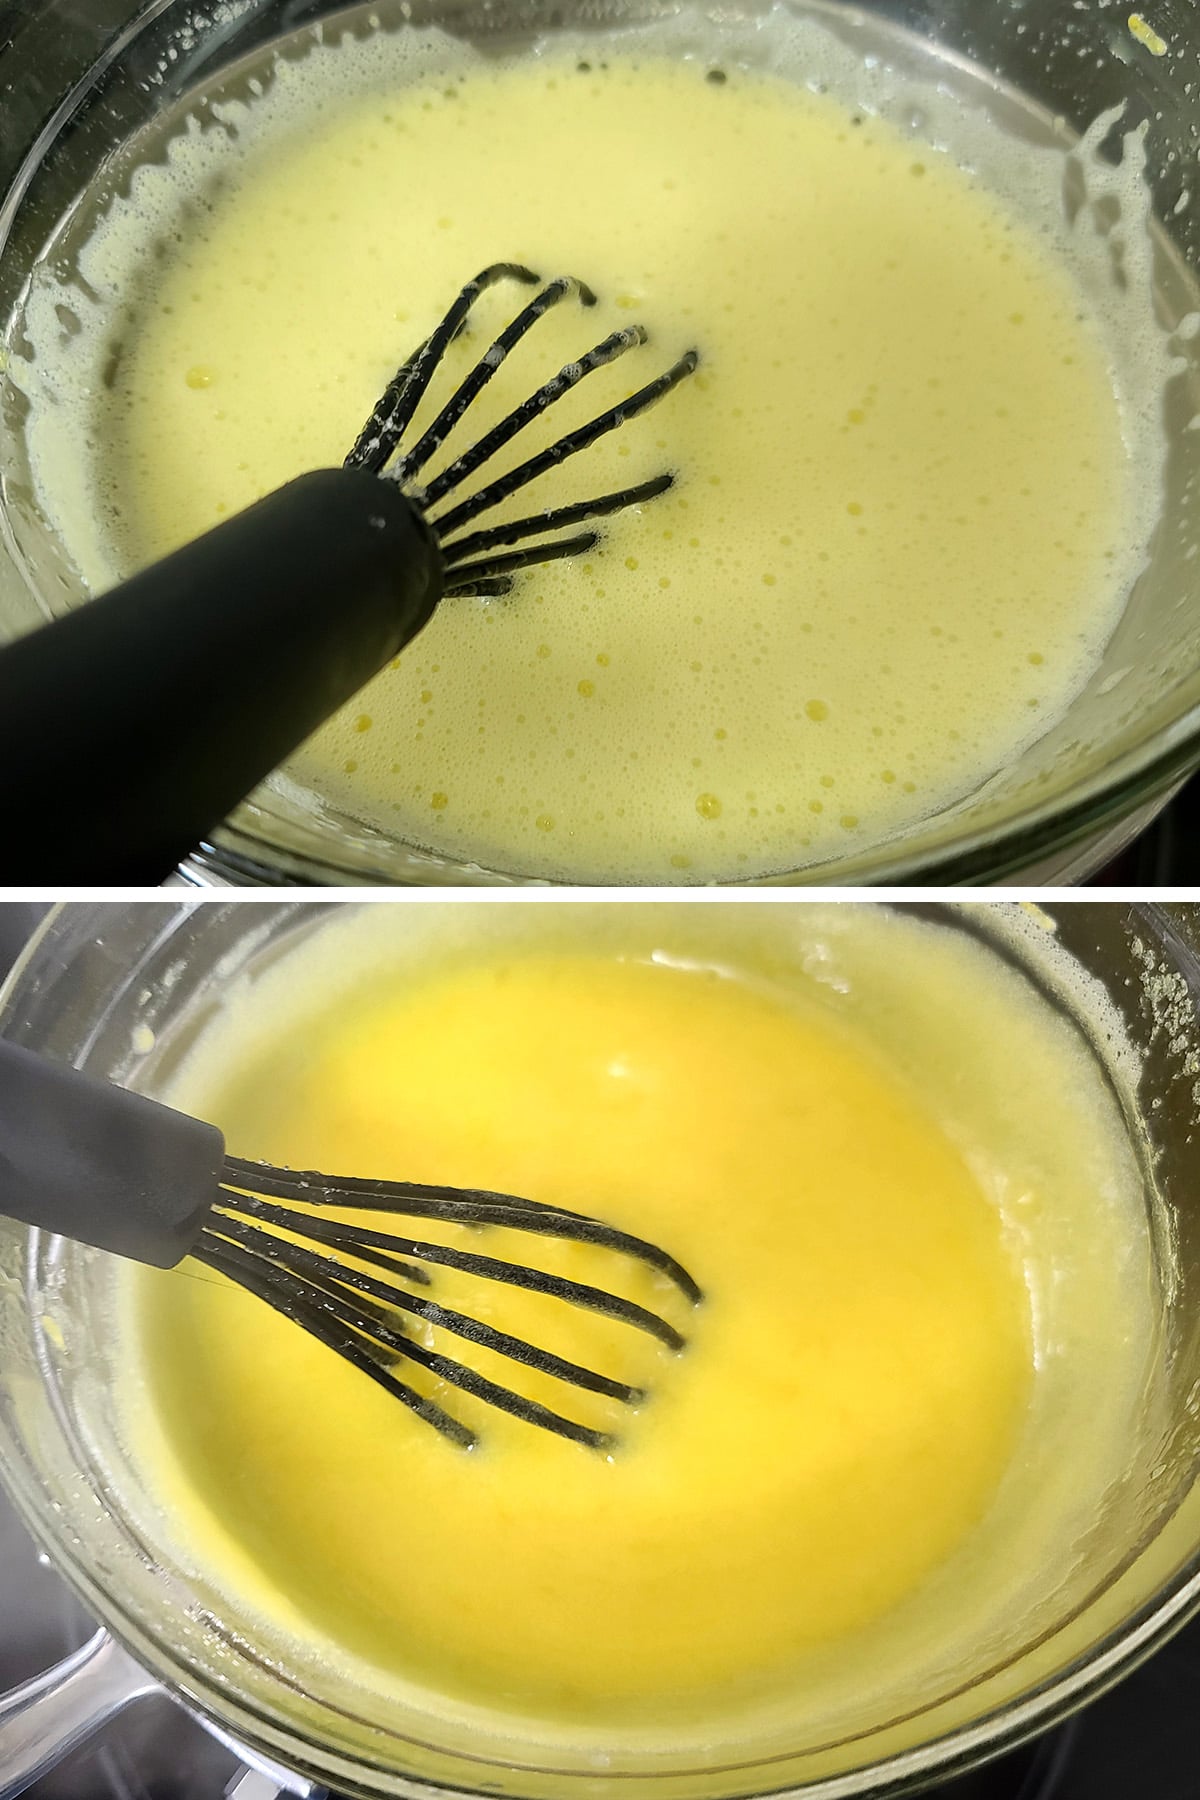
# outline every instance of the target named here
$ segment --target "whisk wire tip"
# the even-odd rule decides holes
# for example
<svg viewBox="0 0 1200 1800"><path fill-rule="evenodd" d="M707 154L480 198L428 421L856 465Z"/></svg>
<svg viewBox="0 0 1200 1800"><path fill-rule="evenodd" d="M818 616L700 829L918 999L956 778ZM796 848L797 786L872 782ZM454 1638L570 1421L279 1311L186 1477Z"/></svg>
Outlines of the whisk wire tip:
<svg viewBox="0 0 1200 1800"><path fill-rule="evenodd" d="M360 467L399 484L423 512L436 507L585 378L648 340L645 327L637 324L617 329L577 360L569 363L423 486L416 481L517 344L555 306L573 294L585 308L596 305L595 291L573 275L548 280L496 337L409 451L401 451L402 441L449 346L464 329L473 306L487 289L506 279L537 287L542 279L522 263L500 262L489 266L464 285L440 322L395 373L345 460L347 467ZM467 498L431 524L440 547L452 549L446 564L493 546L469 540L448 547L445 542L465 525L653 404L695 369L699 355L693 348L659 378ZM498 596L511 591L513 571L582 553L595 542L594 535L566 547L562 541L534 545L499 572L472 567L443 590L448 595ZM666 492L674 477L662 477L576 507L553 508L543 517L546 529L616 512ZM505 528L515 535L492 542L512 543L538 528L530 519Z"/></svg>
<svg viewBox="0 0 1200 1800"><path fill-rule="evenodd" d="M685 1270L660 1248L583 1214L491 1191L332 1177L227 1158L218 1192L193 1253L199 1260L256 1294L403 1401L416 1415L465 1448L476 1443L475 1433L392 1372L397 1361L413 1361L436 1379L531 1424L594 1449L611 1450L617 1441L613 1433L570 1417L503 1385L415 1336L440 1331L564 1384L635 1408L646 1402L646 1390L541 1348L410 1288L429 1288L431 1267L510 1286L579 1306L647 1333L671 1352L684 1348L684 1335L659 1314L607 1289L451 1244L435 1243L329 1216L331 1209L372 1210L474 1227L492 1225L626 1253L666 1276L693 1302L701 1291Z"/></svg>

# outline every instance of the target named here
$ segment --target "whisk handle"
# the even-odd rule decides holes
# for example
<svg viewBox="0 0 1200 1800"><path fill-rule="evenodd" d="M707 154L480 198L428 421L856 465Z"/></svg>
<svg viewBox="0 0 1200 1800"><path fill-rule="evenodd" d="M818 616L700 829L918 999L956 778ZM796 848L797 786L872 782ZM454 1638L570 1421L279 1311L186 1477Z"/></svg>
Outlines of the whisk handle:
<svg viewBox="0 0 1200 1800"><path fill-rule="evenodd" d="M217 1193L225 1146L219 1129L161 1104L0 1039L0 1215L158 1267L172 1267L191 1250Z"/></svg>
<svg viewBox="0 0 1200 1800"><path fill-rule="evenodd" d="M308 473L101 597L0 651L0 879L30 883L157 883L273 769L411 639L429 619L442 591L441 555L423 516L394 484L358 469Z"/></svg>

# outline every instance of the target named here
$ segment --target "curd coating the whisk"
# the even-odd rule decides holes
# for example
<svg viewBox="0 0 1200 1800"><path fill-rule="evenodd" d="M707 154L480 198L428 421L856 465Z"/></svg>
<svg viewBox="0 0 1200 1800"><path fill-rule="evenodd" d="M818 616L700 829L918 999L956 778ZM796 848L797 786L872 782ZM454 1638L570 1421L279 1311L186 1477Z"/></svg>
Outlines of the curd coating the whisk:
<svg viewBox="0 0 1200 1800"><path fill-rule="evenodd" d="M81 259L99 306L74 305L108 360L80 403L85 349L60 345L55 404L95 450L74 502L60 506L66 539L91 579L131 569L200 532L303 469L341 461L394 367L428 332L462 282L491 261L517 257L547 276L572 272L598 289L598 308L560 307L509 360L458 434L460 445L611 329L642 320L652 343L554 409L555 434L621 396L696 343L702 369L668 401L521 497L518 514L676 469L677 487L633 516L610 521L594 554L523 575L510 599L445 603L417 642L289 763L286 779L390 836L494 869L573 880L694 881L743 878L853 853L969 793L1051 725L1094 668L1123 603L1157 510L1156 447L1119 391L1119 336L1132 337L1133 296L1083 291L1086 223L1056 242L1043 217L1062 184L1062 155L994 146L1037 192L1028 218L954 158L836 92L814 94L773 73L708 68L616 44L600 55L453 64L435 79L385 79L392 52L385 34L281 60L265 93L172 140L166 163L140 169ZM484 350L509 295L486 304L455 369ZM63 494L64 446L48 426L41 485Z"/></svg>
<svg viewBox="0 0 1200 1800"><path fill-rule="evenodd" d="M618 1433L609 1456L555 1438L443 1389L438 1397L480 1432L475 1452L451 1445L347 1364L244 1293L190 1270L136 1275L132 1319L142 1380L135 1427L150 1484L179 1534L247 1619L260 1615L376 1683L401 1682L437 1707L459 1705L577 1730L705 1729L846 1679L876 1681L993 1628L1041 1563L1118 1467L1146 1343L1147 1270L1106 1100L1055 1033L986 956L907 925L843 922L803 929L810 968L773 966L728 924L724 958L702 951L689 924L637 941L606 920L491 944L399 964L392 978L342 987L356 950L396 928L379 916L329 935L326 967L290 958L291 998L272 980L172 1091L224 1124L234 1149L298 1167L497 1188L584 1210L663 1244L696 1275L706 1300L679 1320L690 1342L676 1358L626 1329L555 1302L435 1271L434 1298L649 1391L636 1413L443 1341L470 1365ZM671 1310L657 1279L598 1252L486 1231L468 1246L564 1272ZM991 1042L964 1045L951 1020L966 980ZM1037 1088L1057 1079L1058 1141L1041 1142ZM284 1036L265 1029L273 1001L291 1015ZM1022 1057L989 1093L998 1060Z"/></svg>

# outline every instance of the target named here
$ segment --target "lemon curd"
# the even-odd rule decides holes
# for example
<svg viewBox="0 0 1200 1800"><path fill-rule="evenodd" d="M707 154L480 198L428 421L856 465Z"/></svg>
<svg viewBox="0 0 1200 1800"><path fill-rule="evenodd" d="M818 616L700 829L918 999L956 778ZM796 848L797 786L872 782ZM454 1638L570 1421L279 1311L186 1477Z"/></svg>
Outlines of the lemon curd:
<svg viewBox="0 0 1200 1800"><path fill-rule="evenodd" d="M283 779L394 838L515 873L620 881L729 879L816 862L864 847L970 792L1053 723L1096 665L1157 517L1160 452L1146 374L1125 364L1155 333L1136 222L1128 219L1126 287L1114 286L1102 237L1062 222L1063 153L1031 148L918 85L906 129L887 116L900 102L810 26L788 76L669 54L635 35L583 53L488 61L461 45L426 64L379 34L280 58L252 93L207 99L111 203L79 261L88 289L70 289L71 332L52 282L29 308L38 357L14 371L35 398L31 437L43 493L85 575L95 586L173 548L304 469L340 462L396 365L427 333L465 279L495 259L580 275L600 293L593 312L560 306L507 362L472 418L475 431L616 326L644 321L652 346L584 385L553 413L555 434L623 396L695 344L701 370L666 402L511 504L517 514L676 470L671 494L608 525L595 553L524 575L510 599L445 603L417 642L292 760ZM453 372L483 350L517 293L489 298Z"/></svg>
<svg viewBox="0 0 1200 1800"><path fill-rule="evenodd" d="M649 1391L633 1413L437 1336L442 1349L620 1438L608 1455L547 1435L441 1387L436 1397L479 1430L479 1448L464 1452L268 1307L195 1269L137 1275L131 1289L130 1432L172 1530L246 1623L257 1618L372 1684L566 1730L713 1729L802 1691L810 1708L870 1670L874 1693L917 1664L961 1654L1052 1572L1122 1460L1152 1327L1135 1180L1110 1100L1071 1036L985 953L942 934L849 908L758 943L756 922L577 918L517 925L510 907L487 926L347 918L258 980L203 1037L170 1096L221 1121L235 1151L296 1166L503 1189L594 1213L670 1248L705 1290L693 1313L665 1283L604 1252L492 1231L471 1244L618 1289L673 1317L690 1340L683 1354L560 1303L436 1271L433 1296ZM964 990L985 1038L960 1023Z"/></svg>

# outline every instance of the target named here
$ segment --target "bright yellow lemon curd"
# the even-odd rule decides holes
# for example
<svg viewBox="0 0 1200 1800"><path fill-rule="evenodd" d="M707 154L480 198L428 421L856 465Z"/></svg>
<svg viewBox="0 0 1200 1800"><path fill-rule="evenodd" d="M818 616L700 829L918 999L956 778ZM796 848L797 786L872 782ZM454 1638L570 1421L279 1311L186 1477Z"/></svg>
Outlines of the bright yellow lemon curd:
<svg viewBox="0 0 1200 1800"><path fill-rule="evenodd" d="M634 1331L546 1300L435 1271L432 1296L650 1391L638 1410L579 1394L438 1334L439 1348L620 1438L611 1455L567 1443L440 1388L438 1399L479 1430L479 1448L462 1451L298 1328L196 1268L139 1277L138 1350L149 1402L135 1426L152 1482L179 1533L249 1615L268 1616L379 1682L566 1728L660 1727L734 1716L805 1684L810 1700L837 1661L883 1685L909 1618L927 1657L1019 1594L1035 1544L1062 1530L1064 1494L1031 1447L1049 1429L1057 1458L1072 1446L1069 1506L1085 1505L1091 1471L1113 1468L1138 1356L1111 1323L1117 1303L1135 1336L1145 1272L1129 1212L1113 1203L1112 1122L1053 1033L980 954L874 917L811 938L808 962L773 968L728 924L724 958L619 940L619 925L556 933L378 962L369 984L326 969L282 1037L265 1030L271 999L293 1008L304 958L257 994L241 1035L219 1025L176 1097L220 1119L238 1152L304 1167L501 1189L590 1212L669 1247L705 1290L694 1314L670 1287L606 1252L491 1231L469 1245L615 1287L672 1317L691 1341L674 1357ZM1060 1143L1037 1146L1037 1084L1058 1066ZM1035 1370L1051 1333L1056 1355L1091 1356L1095 1365L1071 1371L1069 1404ZM967 977L994 1041L984 1048L946 1006ZM987 1091L1000 1025L1024 1061ZM1085 1249L1069 1248L1081 1206L1092 1210ZM1032 1131L1006 1111L1029 1085ZM397 927L378 917L355 927L361 943ZM341 924L342 968L355 961L355 935Z"/></svg>
<svg viewBox="0 0 1200 1800"><path fill-rule="evenodd" d="M749 876L855 851L969 792L1051 724L1091 671L1121 608L1158 493L1153 465L1114 393L1115 335L1053 239L940 151L867 111L777 77L629 52L469 65L437 79L380 86L387 61L330 49L281 66L265 98L227 112L231 136L195 131L176 139L168 167L146 167L106 223L88 280L120 310L83 433L103 452L89 478L102 546L84 571L130 569L192 537L304 469L340 462L400 359L424 338L464 280L495 259L580 275L599 291L598 308L559 307L506 364L455 440L458 445L615 327L644 321L652 344L583 386L553 413L555 434L626 395L695 344L701 372L670 399L510 505L516 515L676 470L673 493L608 525L595 553L522 576L510 599L447 602L417 642L289 764L292 780L391 836L500 869L576 879L695 880ZM458 376L525 296L516 288L490 298L451 364ZM1057 207L1062 158L1046 152L1027 182ZM545 430L520 439L509 460L548 438ZM42 483L62 482L57 451Z"/></svg>

